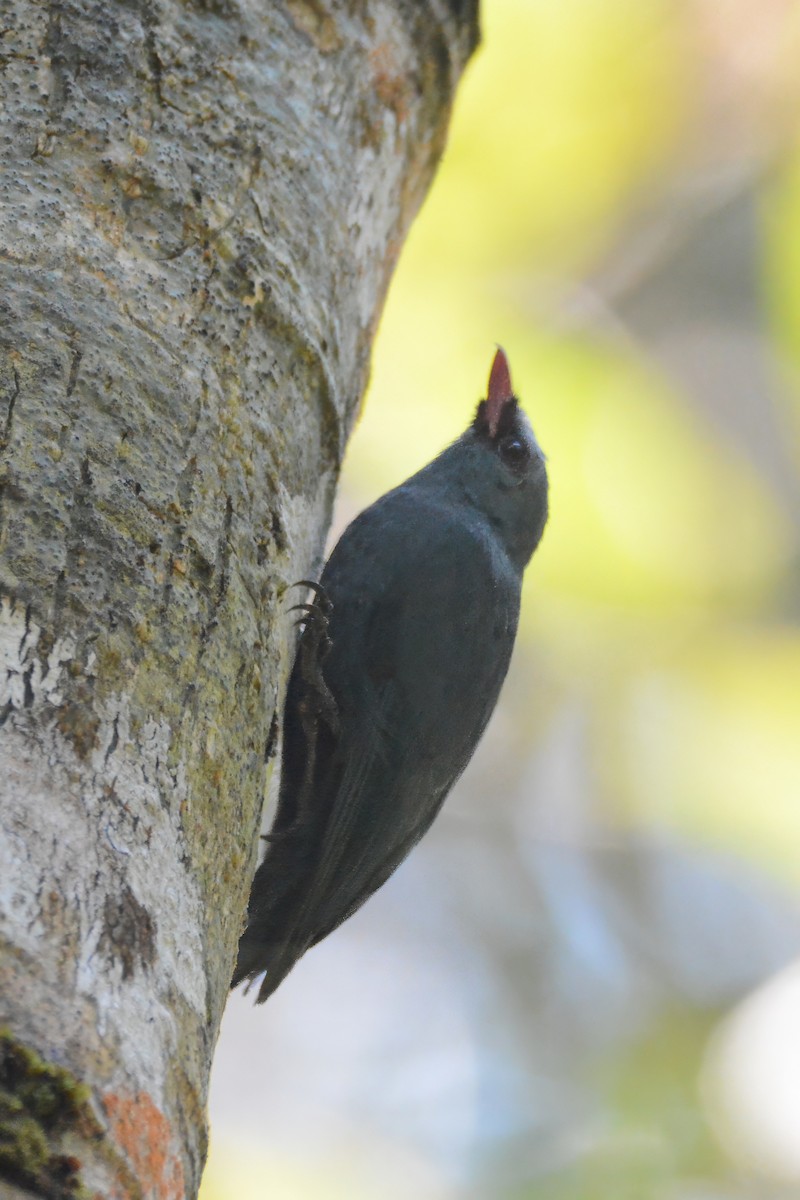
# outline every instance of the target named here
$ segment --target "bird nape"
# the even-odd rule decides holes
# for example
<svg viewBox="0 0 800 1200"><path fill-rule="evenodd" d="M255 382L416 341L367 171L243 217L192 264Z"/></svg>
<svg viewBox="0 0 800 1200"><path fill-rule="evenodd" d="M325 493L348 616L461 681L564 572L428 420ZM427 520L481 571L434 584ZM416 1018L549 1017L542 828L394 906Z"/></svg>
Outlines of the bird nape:
<svg viewBox="0 0 800 1200"><path fill-rule="evenodd" d="M232 986L266 972L256 999L265 1001L304 953L354 913L390 876L429 827L471 757L492 712L508 667L517 628L523 572L542 536L547 517L548 487L544 456L512 390L506 353L497 349L486 394L468 430L431 463L362 512L344 532L313 589L314 600L302 606L304 626L288 687L283 721L282 768L278 804L264 859L255 874Z"/></svg>

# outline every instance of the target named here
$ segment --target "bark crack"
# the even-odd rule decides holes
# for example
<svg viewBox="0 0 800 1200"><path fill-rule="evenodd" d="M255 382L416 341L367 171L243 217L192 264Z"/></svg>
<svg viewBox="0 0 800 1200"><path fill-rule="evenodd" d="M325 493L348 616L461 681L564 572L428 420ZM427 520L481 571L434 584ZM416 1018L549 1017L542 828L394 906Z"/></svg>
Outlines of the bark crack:
<svg viewBox="0 0 800 1200"><path fill-rule="evenodd" d="M71 354L70 367L66 385L65 394L67 400L71 400L76 387L83 354L77 347L73 347ZM65 414L65 420L58 441L59 449L64 452L71 434L74 429L78 416L78 412L69 408Z"/></svg>
<svg viewBox="0 0 800 1200"><path fill-rule="evenodd" d="M184 454L189 456L179 475L175 493L178 511L169 534L167 552L167 568L164 585L162 589L161 612L166 612L173 588L172 579L173 573L180 562L185 546L185 535L194 504L194 481L197 474L197 456L188 454L196 434L200 418L199 409L196 409L191 426L187 433L182 449Z"/></svg>
<svg viewBox="0 0 800 1200"><path fill-rule="evenodd" d="M215 594L210 600L208 616L200 631L197 661L199 663L205 652L211 633L218 623L218 612L222 605L229 583L230 563L232 552L230 537L234 512L232 498L226 494L225 518L218 544L217 561L219 565L219 577Z"/></svg>
<svg viewBox="0 0 800 1200"><path fill-rule="evenodd" d="M83 538L81 530L91 511L89 499L93 485L89 456L85 455L81 463L80 472L80 485L76 491L66 543L64 566L59 573L54 590L53 607L53 624L55 628L65 608L70 579L75 575L80 563Z"/></svg>
<svg viewBox="0 0 800 1200"><path fill-rule="evenodd" d="M163 65L157 48L156 31L156 22L151 5L147 3L142 6L142 17L144 29L144 40L148 63L152 78L153 88L159 107L166 107L168 102L165 100L162 89L163 75Z"/></svg>
<svg viewBox="0 0 800 1200"><path fill-rule="evenodd" d="M14 414L17 398L19 397L21 389L19 374L15 366L12 370L14 381L14 388L9 398L7 408L2 435L0 435L0 452L3 452L8 447L12 434Z"/></svg>
<svg viewBox="0 0 800 1200"><path fill-rule="evenodd" d="M229 582L230 561L232 552L230 536L232 527L233 515L233 505L231 497L227 494L224 524L219 546L220 572L216 603L217 608L221 606L228 588Z"/></svg>
<svg viewBox="0 0 800 1200"><path fill-rule="evenodd" d="M178 351L170 340L154 331L153 327L137 317L132 312L129 304L122 303L120 308L135 326L153 340L176 362L183 365L186 357Z"/></svg>
<svg viewBox="0 0 800 1200"><path fill-rule="evenodd" d="M110 741L104 757L104 764L107 765L110 758L116 749L119 742L119 714L116 714L113 719L112 726L112 732Z"/></svg>
<svg viewBox="0 0 800 1200"><path fill-rule="evenodd" d="M70 369L67 385L66 394L68 398L72 396L76 385L81 361L83 356L81 349L75 348L72 353Z"/></svg>
<svg viewBox="0 0 800 1200"><path fill-rule="evenodd" d="M251 149L247 178L236 186L231 204L231 211L228 217L218 226L213 229L207 226L203 233L186 242L164 255L157 257L157 261L173 261L191 249L199 246L205 249L214 245L241 215L248 198L254 199L252 188L261 171L262 151L255 143ZM257 208L262 228L264 228L263 217Z"/></svg>
<svg viewBox="0 0 800 1200"><path fill-rule="evenodd" d="M62 117L68 98L69 77L68 69L71 64L74 68L75 63L70 64L70 57L75 58L74 50L64 38L62 20L63 11L61 4L56 2L50 5L48 23L43 48L49 58L52 81L49 98L49 110L51 118ZM72 56L68 52L68 48L73 50Z"/></svg>

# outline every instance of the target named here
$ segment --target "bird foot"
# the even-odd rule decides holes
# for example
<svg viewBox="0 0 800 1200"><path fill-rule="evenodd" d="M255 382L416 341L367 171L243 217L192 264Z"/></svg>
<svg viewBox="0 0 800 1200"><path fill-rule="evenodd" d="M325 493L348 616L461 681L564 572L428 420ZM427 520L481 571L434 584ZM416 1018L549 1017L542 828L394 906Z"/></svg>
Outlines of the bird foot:
<svg viewBox="0 0 800 1200"><path fill-rule="evenodd" d="M301 611L297 623L303 626L294 670L299 676L300 685L297 693L295 710L307 745L302 778L295 799L295 814L291 823L261 836L270 847L303 836L311 823L314 782L322 722L334 737L338 735L340 724L337 704L324 678L323 663L332 646L328 625L333 606L323 587L311 581L302 580L296 585L311 588L315 594L314 602L294 605L290 611Z"/></svg>
<svg viewBox="0 0 800 1200"><path fill-rule="evenodd" d="M333 644L328 632L329 621L333 606L323 587L311 581L302 580L295 586L307 586L315 592L314 602L294 605L289 611L302 611L297 623L304 626L298 649L298 663L301 678L306 687L298 705L301 720L308 739L315 736L315 725L320 720L324 720L333 734L338 733L339 727L338 709L335 700L324 679L323 664Z"/></svg>

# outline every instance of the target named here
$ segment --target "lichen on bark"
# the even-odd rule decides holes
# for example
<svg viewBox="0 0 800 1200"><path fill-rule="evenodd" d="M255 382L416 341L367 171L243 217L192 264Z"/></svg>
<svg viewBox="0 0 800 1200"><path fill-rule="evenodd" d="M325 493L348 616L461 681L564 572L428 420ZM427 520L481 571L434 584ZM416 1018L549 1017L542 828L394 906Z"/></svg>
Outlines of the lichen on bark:
<svg viewBox="0 0 800 1200"><path fill-rule="evenodd" d="M90 1194L80 1181L81 1162L68 1152L66 1143L69 1135L77 1128L90 1136L99 1132L98 1124L89 1104L89 1089L65 1069L43 1060L35 1051L16 1040L7 1029L0 1028L0 1176L44 1200L89 1200Z"/></svg>

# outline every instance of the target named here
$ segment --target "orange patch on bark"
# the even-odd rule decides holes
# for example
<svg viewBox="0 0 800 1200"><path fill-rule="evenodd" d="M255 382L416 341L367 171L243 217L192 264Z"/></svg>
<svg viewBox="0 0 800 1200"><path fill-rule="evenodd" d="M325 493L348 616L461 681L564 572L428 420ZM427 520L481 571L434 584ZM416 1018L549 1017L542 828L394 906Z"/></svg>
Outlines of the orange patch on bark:
<svg viewBox="0 0 800 1200"><path fill-rule="evenodd" d="M111 1127L111 1134L117 1146L126 1157L135 1176L148 1200L184 1200L184 1177L182 1163L173 1148L172 1128L168 1120L146 1092L139 1092L132 1096L109 1093L104 1097L103 1102Z"/></svg>

